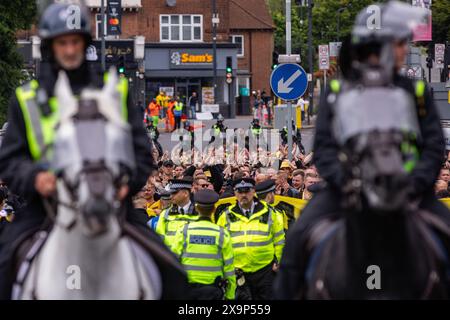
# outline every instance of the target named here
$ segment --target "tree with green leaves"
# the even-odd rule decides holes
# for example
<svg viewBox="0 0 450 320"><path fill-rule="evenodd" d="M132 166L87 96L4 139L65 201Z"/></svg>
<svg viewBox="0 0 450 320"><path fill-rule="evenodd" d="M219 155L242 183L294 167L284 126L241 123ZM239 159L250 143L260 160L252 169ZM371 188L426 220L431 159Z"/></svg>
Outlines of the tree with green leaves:
<svg viewBox="0 0 450 320"><path fill-rule="evenodd" d="M433 0L432 5L433 41L436 43L445 43L445 41L450 41L450 5L449 0Z"/></svg>
<svg viewBox="0 0 450 320"><path fill-rule="evenodd" d="M6 121L8 102L15 89L19 84L23 76L21 71L23 67L23 62L21 57L17 50L16 39L16 31L29 29L33 23L36 12L36 5L35 0L15 0L13 1L1 1L0 4L0 125Z"/></svg>
<svg viewBox="0 0 450 320"><path fill-rule="evenodd" d="M338 39L338 15L339 17L339 38L342 39L350 34L355 19L358 13L365 7L371 4L387 2L386 0L375 1L373 0L360 0L356 1L348 0L314 0L313 15L313 44L316 51L319 45L335 41ZM307 7L301 7L297 4L302 2L297 0L292 0L293 5L292 18L292 43L293 53L299 54L301 47L302 61L306 61L307 53L307 30L308 26L307 15ZM436 43L443 43L450 40L450 11L449 0L432 0L433 24L433 41ZM276 26L275 37L275 49L280 53L285 53L285 0L267 0Z"/></svg>

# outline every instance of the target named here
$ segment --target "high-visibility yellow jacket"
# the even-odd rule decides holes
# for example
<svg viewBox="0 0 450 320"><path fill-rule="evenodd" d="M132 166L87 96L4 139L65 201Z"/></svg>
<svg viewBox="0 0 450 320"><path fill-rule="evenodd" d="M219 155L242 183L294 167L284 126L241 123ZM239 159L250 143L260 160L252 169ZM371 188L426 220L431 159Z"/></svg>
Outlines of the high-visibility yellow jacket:
<svg viewBox="0 0 450 320"><path fill-rule="evenodd" d="M245 272L250 273L255 272L268 265L275 260L280 261L285 241L285 234L282 216L274 211L271 207L255 198L255 207L252 215L248 218L244 215L237 204L230 206L224 210L217 220L217 224L225 228L229 231L232 238L235 261L235 267L241 269Z"/></svg>
<svg viewBox="0 0 450 320"><path fill-rule="evenodd" d="M40 87L38 80L31 80L31 81L16 89L16 94L24 120L28 146L31 155L34 161L47 160L51 158L52 146L55 140L56 126L60 118L59 105L56 97L50 97L48 101L49 109L49 115L44 115L41 111L37 98L37 93ZM121 100L121 110L124 121L128 121L128 109L127 105L128 89L128 81L122 78L116 88ZM105 84L108 80L108 74L104 74Z"/></svg>
<svg viewBox="0 0 450 320"><path fill-rule="evenodd" d="M177 207L173 205L161 212L156 227L155 231L162 237L165 244L170 248L172 247L173 241L177 231L183 228L186 223L198 220L198 216L195 212L193 204L191 206L188 212L184 214L180 214Z"/></svg>
<svg viewBox="0 0 450 320"><path fill-rule="evenodd" d="M179 229L174 239L172 247L173 252L179 257L187 273L189 283L211 285L215 283L218 277L227 281L227 286L225 292L225 298L229 300L235 299L236 283L236 279L233 261L233 251L231 237L227 230L201 217L198 221L186 223L182 229Z"/></svg>
<svg viewBox="0 0 450 320"><path fill-rule="evenodd" d="M268 206L274 210L274 211L279 217L282 221L283 223L283 227L286 233L286 229L287 231L289 226L288 222L289 220L287 215L285 211L278 208L275 208L274 206L267 203ZM265 201L260 200L260 201L265 202Z"/></svg>
<svg viewBox="0 0 450 320"><path fill-rule="evenodd" d="M169 98L167 96L163 95L162 96L161 94L157 96L156 99L158 105L162 107L160 108L164 108L168 107Z"/></svg>

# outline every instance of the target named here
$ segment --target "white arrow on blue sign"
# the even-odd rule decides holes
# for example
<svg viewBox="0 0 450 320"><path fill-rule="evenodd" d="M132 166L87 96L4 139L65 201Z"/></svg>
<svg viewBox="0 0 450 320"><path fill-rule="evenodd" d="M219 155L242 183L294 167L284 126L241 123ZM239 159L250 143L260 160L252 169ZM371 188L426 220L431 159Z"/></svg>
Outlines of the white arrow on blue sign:
<svg viewBox="0 0 450 320"><path fill-rule="evenodd" d="M296 100L303 96L306 91L308 86L308 82L307 75L304 69L300 66L296 64L281 64L272 72L271 79L271 87L275 95L284 100Z"/></svg>

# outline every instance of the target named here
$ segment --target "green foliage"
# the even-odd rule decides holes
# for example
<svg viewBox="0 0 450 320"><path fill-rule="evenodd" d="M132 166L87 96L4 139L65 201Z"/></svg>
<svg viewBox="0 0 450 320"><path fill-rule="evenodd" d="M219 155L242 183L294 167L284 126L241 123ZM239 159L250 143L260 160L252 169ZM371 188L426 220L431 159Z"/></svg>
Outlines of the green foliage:
<svg viewBox="0 0 450 320"><path fill-rule="evenodd" d="M8 102L14 90L18 85L23 77L21 72L23 61L17 51L15 32L22 29L28 29L32 24L36 11L36 5L34 0L16 0L12 1L4 1L0 2L0 124L2 125L6 120Z"/></svg>
<svg viewBox="0 0 450 320"><path fill-rule="evenodd" d="M363 0L354 1L350 0L314 0L313 15L313 43L316 52L318 45L336 41L338 37L338 9L344 7L351 3L351 6L342 11L340 15L340 40L350 34L356 16L360 10L369 5L374 3L387 2L385 1ZM307 32L308 26L307 11L307 7L300 8L297 4L295 0L292 0L293 5L292 12L292 42L293 53L298 54L301 48L302 61L306 61L307 55ZM433 0L433 41L437 43L443 43L450 40L450 9L449 0ZM268 0L268 1L276 28L275 35L275 50L281 53L285 53L285 0ZM299 23L303 19L303 24Z"/></svg>
<svg viewBox="0 0 450 320"><path fill-rule="evenodd" d="M371 0L360 0L356 1L346 0L315 0L313 10L313 44L316 51L319 44L325 44L338 40L338 9L345 7L350 3L352 4L340 13L340 30L339 34L341 40L350 33L354 21L358 12L366 6L375 2ZM301 52L302 61L306 61L308 52L307 46L308 18L308 8L297 5L296 1L293 1L292 14L292 45L293 53L297 54ZM275 50L281 53L285 53L285 0L268 0L274 22L276 26L275 37Z"/></svg>
<svg viewBox="0 0 450 320"><path fill-rule="evenodd" d="M433 20L433 39L435 43L445 43L445 41L450 41L450 5L449 0L433 0L432 4Z"/></svg>

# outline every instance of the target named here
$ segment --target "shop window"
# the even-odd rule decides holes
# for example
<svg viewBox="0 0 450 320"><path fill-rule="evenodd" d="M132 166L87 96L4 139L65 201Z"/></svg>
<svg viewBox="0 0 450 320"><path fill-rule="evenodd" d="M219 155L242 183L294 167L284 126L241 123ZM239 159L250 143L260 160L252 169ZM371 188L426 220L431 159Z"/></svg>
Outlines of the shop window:
<svg viewBox="0 0 450 320"><path fill-rule="evenodd" d="M238 77L236 83L236 96L242 96L240 95L248 96L249 94L250 82L250 78L248 77Z"/></svg>
<svg viewBox="0 0 450 320"><path fill-rule="evenodd" d="M203 42L203 16L199 15L160 15L160 42Z"/></svg>
<svg viewBox="0 0 450 320"><path fill-rule="evenodd" d="M244 36L242 35L232 35L232 43L240 45L238 47L238 52L237 56L240 57L244 57Z"/></svg>

